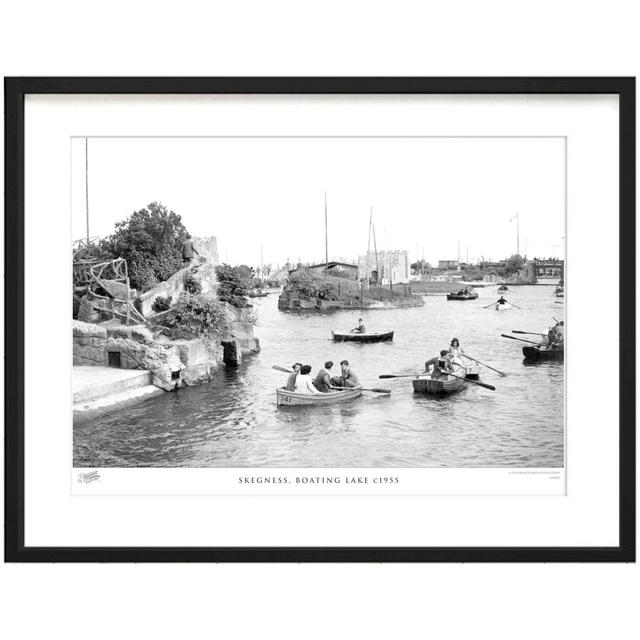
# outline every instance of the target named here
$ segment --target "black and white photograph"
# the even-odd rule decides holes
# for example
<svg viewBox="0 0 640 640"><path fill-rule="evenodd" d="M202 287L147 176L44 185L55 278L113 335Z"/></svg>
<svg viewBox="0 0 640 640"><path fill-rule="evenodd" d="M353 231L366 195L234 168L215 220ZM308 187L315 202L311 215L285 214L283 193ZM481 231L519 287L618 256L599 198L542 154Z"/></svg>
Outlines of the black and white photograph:
<svg viewBox="0 0 640 640"><path fill-rule="evenodd" d="M24 393L13 375L6 380L13 397L24 398L24 414L9 414L9 465L19 501L10 540L27 545L23 557L106 558L128 560L326 561L548 561L629 558L630 389L633 336L627 327L632 295L609 301L612 291L630 291L628 263L633 257L630 209L632 151L629 145L628 82L621 80L412 80L253 79L13 81L13 96L28 88L21 110L9 109L9 129L16 128L9 183L25 186L7 191L13 247L7 289L24 316L7 316L8 335L17 336L10 362L21 366L20 342L24 338ZM614 348L604 361L595 355L593 341L604 334ZM61 286L44 299L43 282Z"/></svg>
<svg viewBox="0 0 640 640"><path fill-rule="evenodd" d="M562 469L565 464L565 344L571 343L564 312L572 291L565 275L567 142L564 136L257 136L128 137L86 135L71 139L71 237L73 316L73 466L77 468L179 467L278 468L477 468Z"/></svg>

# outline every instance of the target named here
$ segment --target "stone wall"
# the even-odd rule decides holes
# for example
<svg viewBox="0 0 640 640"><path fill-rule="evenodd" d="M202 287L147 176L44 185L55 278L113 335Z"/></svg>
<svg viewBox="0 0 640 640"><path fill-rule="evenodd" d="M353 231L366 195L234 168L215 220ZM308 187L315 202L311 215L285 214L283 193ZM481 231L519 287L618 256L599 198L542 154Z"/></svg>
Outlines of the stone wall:
<svg viewBox="0 0 640 640"><path fill-rule="evenodd" d="M107 334L106 329L98 325L82 322L74 319L72 323L73 337L73 366L107 366L108 362L108 357L106 348Z"/></svg>

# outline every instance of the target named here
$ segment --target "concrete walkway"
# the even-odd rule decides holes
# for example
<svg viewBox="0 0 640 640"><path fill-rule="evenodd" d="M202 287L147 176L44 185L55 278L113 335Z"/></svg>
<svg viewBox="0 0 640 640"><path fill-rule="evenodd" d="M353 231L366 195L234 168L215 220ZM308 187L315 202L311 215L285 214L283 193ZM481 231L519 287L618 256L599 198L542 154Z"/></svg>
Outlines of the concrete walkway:
<svg viewBox="0 0 640 640"><path fill-rule="evenodd" d="M143 370L129 370L105 367L87 366L74 366L72 376L73 398L73 409L75 414L108 409L138 401L156 394L163 394L163 390L151 384L151 372Z"/></svg>

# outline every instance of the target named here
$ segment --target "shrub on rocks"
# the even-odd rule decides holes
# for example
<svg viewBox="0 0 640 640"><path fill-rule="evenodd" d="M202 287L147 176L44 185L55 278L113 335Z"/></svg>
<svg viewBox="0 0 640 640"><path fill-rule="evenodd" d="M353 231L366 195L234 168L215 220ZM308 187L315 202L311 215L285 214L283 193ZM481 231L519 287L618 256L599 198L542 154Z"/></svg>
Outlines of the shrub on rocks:
<svg viewBox="0 0 640 640"><path fill-rule="evenodd" d="M214 297L206 294L192 294L185 292L179 296L176 306L172 308L171 312L158 320L155 328L172 339L210 338L219 339L230 332L231 324L225 306Z"/></svg>

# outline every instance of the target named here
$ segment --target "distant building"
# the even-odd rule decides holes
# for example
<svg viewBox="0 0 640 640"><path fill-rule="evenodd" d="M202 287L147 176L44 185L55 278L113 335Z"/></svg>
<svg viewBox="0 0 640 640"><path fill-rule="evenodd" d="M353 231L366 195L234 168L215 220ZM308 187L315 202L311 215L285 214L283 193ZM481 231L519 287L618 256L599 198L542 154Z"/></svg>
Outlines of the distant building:
<svg viewBox="0 0 640 640"><path fill-rule="evenodd" d="M563 279L564 275L564 260L555 258L534 258L533 265L536 276L541 279Z"/></svg>
<svg viewBox="0 0 640 640"><path fill-rule="evenodd" d="M370 252L358 258L358 264L359 278L376 282L381 282L383 284L408 282L410 279L410 266L409 262L408 251L404 250L388 250L377 252L377 261L375 252Z"/></svg>
<svg viewBox="0 0 640 640"><path fill-rule="evenodd" d="M345 277L354 280L358 280L358 265L334 261L329 261L331 262L304 266L301 265L299 268L306 268L311 271L322 273L326 272L330 275L341 277ZM290 269L289 273L292 273L298 270L298 268Z"/></svg>
<svg viewBox="0 0 640 640"><path fill-rule="evenodd" d="M460 266L459 260L439 260L438 265L438 269L454 270L458 270Z"/></svg>

